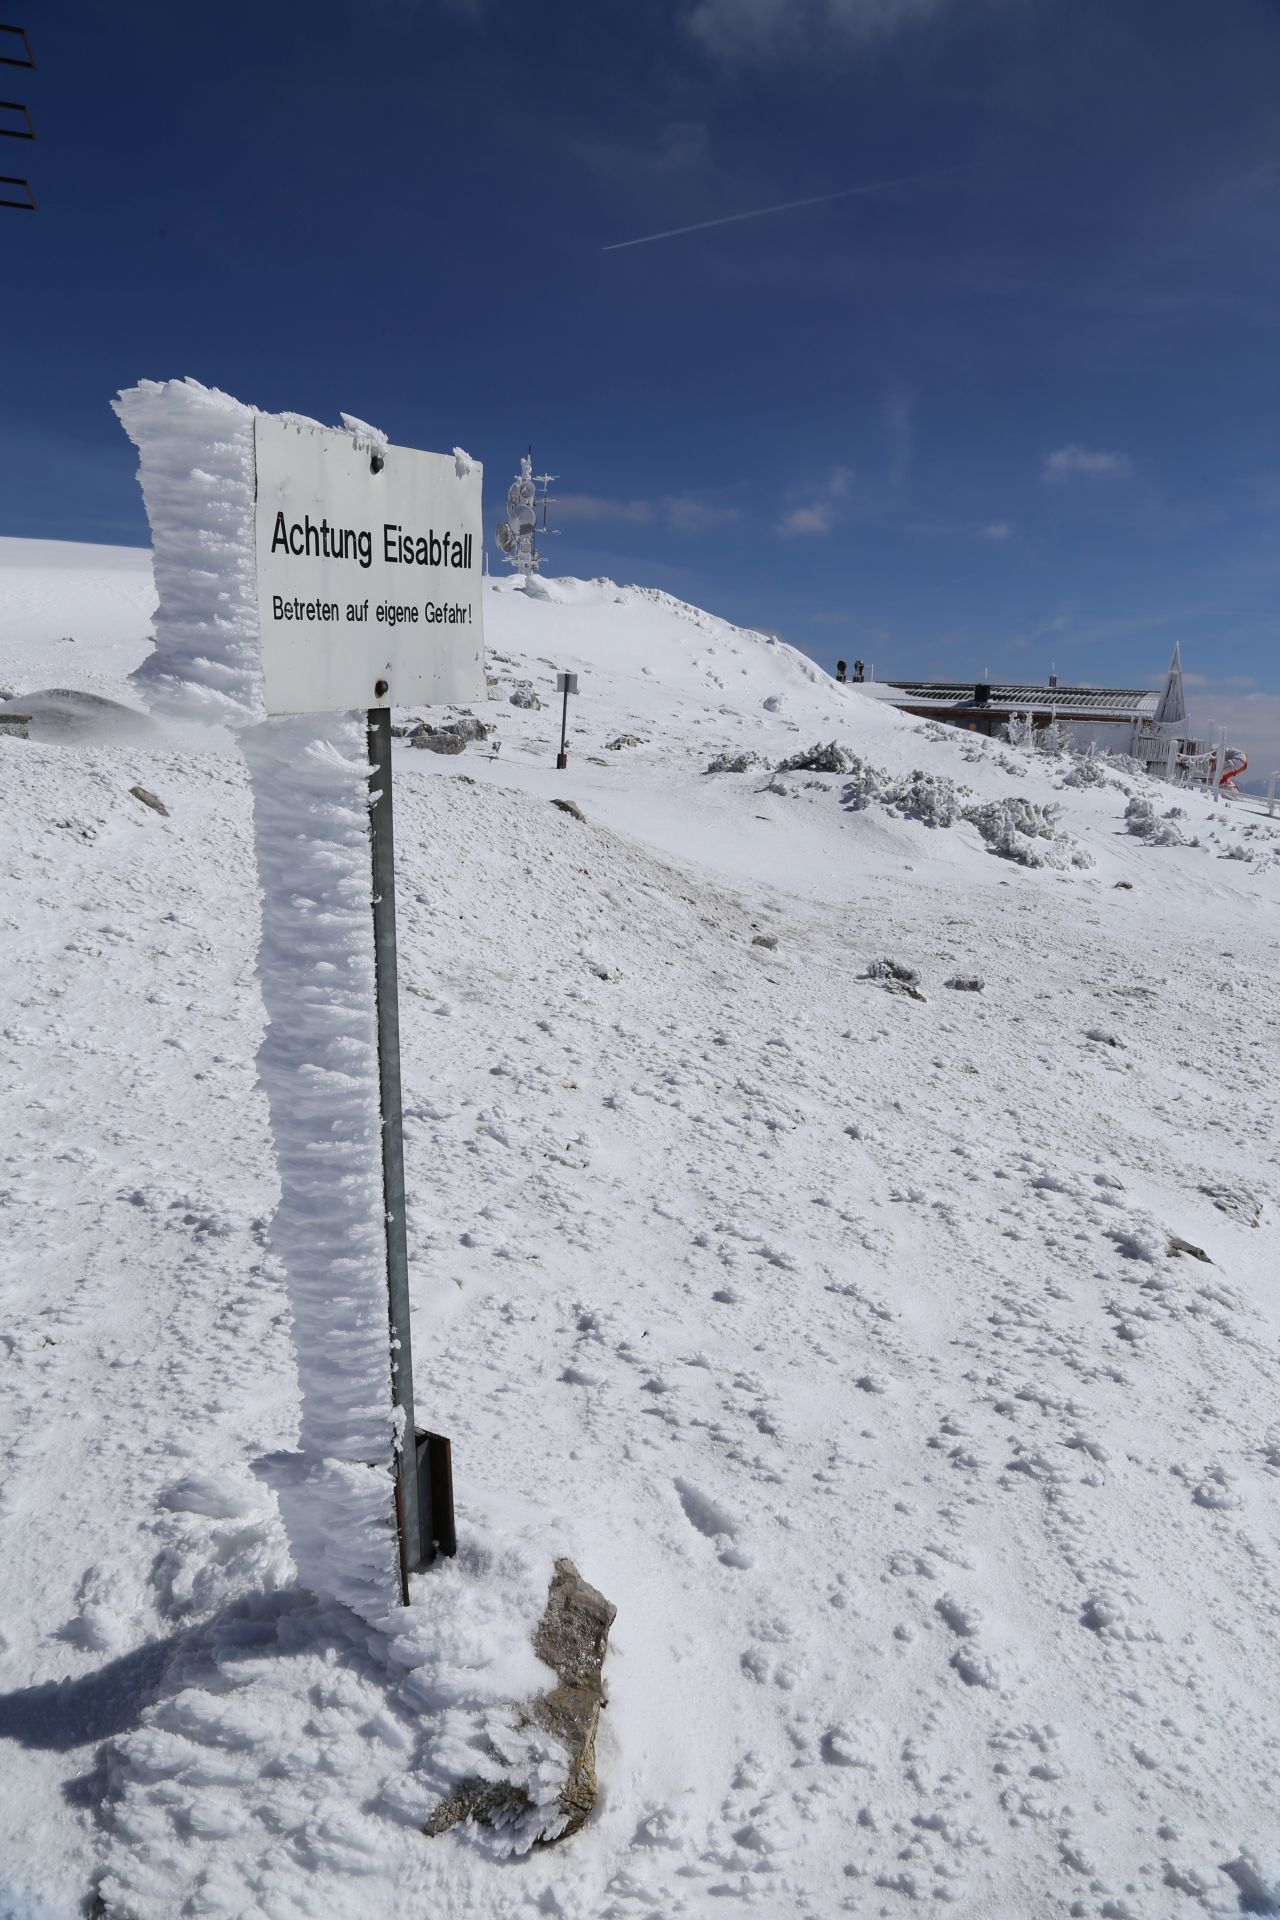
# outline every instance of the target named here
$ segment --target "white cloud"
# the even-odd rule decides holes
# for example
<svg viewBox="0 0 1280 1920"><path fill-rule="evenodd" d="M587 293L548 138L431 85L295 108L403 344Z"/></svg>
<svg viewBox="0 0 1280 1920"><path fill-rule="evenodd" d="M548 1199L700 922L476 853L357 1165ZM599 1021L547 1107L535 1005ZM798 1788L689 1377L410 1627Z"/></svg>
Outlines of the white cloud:
<svg viewBox="0 0 1280 1920"><path fill-rule="evenodd" d="M959 0L697 0L686 20L690 31L709 53L726 60L750 60L777 56L809 57L833 45L860 48L889 39L902 30L923 25L945 14L960 13Z"/></svg>
<svg viewBox="0 0 1280 1920"><path fill-rule="evenodd" d="M653 503L642 499L625 501L583 493L569 493L555 496L556 516L566 522L600 522L645 525L654 519Z"/></svg>
<svg viewBox="0 0 1280 1920"><path fill-rule="evenodd" d="M777 531L786 536L815 534L820 535L829 532L834 522L833 508L828 501L818 500L809 505L793 509L782 516L777 524Z"/></svg>
<svg viewBox="0 0 1280 1920"><path fill-rule="evenodd" d="M785 537L813 535L823 535L831 531L837 520L842 502L846 501L854 477L850 468L838 467L833 469L824 485L809 499L801 502L784 512L775 525L775 532Z"/></svg>
<svg viewBox="0 0 1280 1920"><path fill-rule="evenodd" d="M986 524L979 529L979 537L990 542L1005 542L1011 537L1012 529L1010 523L1005 520L996 520Z"/></svg>
<svg viewBox="0 0 1280 1920"><path fill-rule="evenodd" d="M552 495L553 514L565 523L592 523L634 525L662 524L674 531L692 533L703 532L733 523L741 518L741 509L723 505L691 495L669 495L654 499L623 500L583 493Z"/></svg>
<svg viewBox="0 0 1280 1920"><path fill-rule="evenodd" d="M1075 476L1117 476L1127 474L1132 466L1127 455L1118 452L1088 449L1077 444L1069 444L1050 453L1046 458L1041 478L1047 482L1060 482Z"/></svg>
<svg viewBox="0 0 1280 1920"><path fill-rule="evenodd" d="M665 496L659 503L661 514L667 525L676 530L691 532L702 532L733 523L742 517L741 509L709 502L693 496Z"/></svg>

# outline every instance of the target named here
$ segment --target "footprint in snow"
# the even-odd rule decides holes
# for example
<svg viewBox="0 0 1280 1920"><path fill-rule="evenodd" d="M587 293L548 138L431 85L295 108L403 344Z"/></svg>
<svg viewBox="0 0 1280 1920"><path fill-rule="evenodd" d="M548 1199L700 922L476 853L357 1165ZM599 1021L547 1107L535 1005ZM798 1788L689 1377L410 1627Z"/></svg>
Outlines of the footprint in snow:
<svg viewBox="0 0 1280 1920"><path fill-rule="evenodd" d="M743 1569L751 1565L751 1558L736 1542L740 1524L738 1518L700 1489L685 1480L677 1478L673 1483L686 1517L695 1529L709 1539L720 1544L719 1557L724 1565Z"/></svg>

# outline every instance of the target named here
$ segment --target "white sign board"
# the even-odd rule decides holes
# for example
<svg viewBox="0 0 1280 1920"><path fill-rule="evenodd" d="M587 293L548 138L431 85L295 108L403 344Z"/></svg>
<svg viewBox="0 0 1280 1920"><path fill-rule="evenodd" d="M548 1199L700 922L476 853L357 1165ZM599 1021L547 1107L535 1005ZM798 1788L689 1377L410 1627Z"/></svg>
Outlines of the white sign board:
<svg viewBox="0 0 1280 1920"><path fill-rule="evenodd" d="M381 464L348 433L262 413L255 419L257 584L266 711L270 714L357 710L395 705L467 702L486 698L482 625L482 470L454 458L390 445Z"/></svg>

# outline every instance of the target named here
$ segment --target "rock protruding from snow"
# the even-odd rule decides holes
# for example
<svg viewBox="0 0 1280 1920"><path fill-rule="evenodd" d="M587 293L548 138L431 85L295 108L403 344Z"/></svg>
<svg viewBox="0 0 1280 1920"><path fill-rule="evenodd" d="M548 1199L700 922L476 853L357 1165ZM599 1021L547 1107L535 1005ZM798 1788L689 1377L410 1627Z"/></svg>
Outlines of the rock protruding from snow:
<svg viewBox="0 0 1280 1920"><path fill-rule="evenodd" d="M881 985L888 991L924 1001L926 996L919 990L920 975L918 971L890 958L880 958L870 962L863 976L865 980Z"/></svg>
<svg viewBox="0 0 1280 1920"><path fill-rule="evenodd" d="M424 721L408 735L408 744L416 748L446 755L460 754L469 744L485 740L493 729L472 713L465 711L452 720L440 722Z"/></svg>
<svg viewBox="0 0 1280 1920"><path fill-rule="evenodd" d="M457 1792L436 1809L423 1830L434 1838L467 1818L500 1832L510 1829L520 1833L525 1846L567 1838L580 1829L595 1805L598 1788L595 1753L599 1714L606 1702L602 1670L616 1607L582 1577L573 1562L564 1556L556 1561L545 1612L534 1637L534 1652L556 1675L559 1685L515 1712L515 1727L538 1727L562 1746L567 1757L567 1772L556 1799L548 1805L535 1805L526 1785L517 1781L479 1777L461 1782Z"/></svg>
<svg viewBox="0 0 1280 1920"><path fill-rule="evenodd" d="M129 789L130 795L152 810L165 817L169 817L169 808L150 790L140 785L134 785Z"/></svg>
<svg viewBox="0 0 1280 1920"><path fill-rule="evenodd" d="M1263 1207L1261 1199L1251 1191L1243 1187L1214 1184L1203 1184L1200 1189L1212 1202L1217 1209L1243 1224L1256 1228L1260 1223Z"/></svg>

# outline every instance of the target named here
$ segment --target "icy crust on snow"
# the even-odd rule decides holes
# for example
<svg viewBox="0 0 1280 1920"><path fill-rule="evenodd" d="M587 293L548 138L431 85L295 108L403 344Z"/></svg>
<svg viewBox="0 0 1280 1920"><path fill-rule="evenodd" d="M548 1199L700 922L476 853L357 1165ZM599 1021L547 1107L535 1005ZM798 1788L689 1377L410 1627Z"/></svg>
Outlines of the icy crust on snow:
<svg viewBox="0 0 1280 1920"><path fill-rule="evenodd" d="M258 973L268 1023L258 1055L259 1081L267 1095L282 1196L270 1232L292 1305L302 1405L298 1456L270 1467L302 1582L372 1618L395 1600L397 1555L389 1465L394 1445L390 1392L379 1090L371 922L367 768L362 727L353 716L266 721L240 735L254 795L254 835L263 896Z"/></svg>
<svg viewBox="0 0 1280 1920"><path fill-rule="evenodd" d="M155 712L240 725L263 715L254 533L255 482L253 408L193 380L159 382L146 380L120 394L113 407L139 452L139 479L151 527L156 594L155 649L133 675Z"/></svg>

